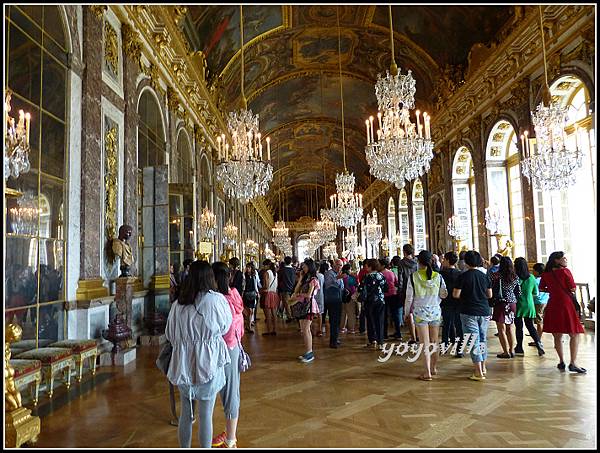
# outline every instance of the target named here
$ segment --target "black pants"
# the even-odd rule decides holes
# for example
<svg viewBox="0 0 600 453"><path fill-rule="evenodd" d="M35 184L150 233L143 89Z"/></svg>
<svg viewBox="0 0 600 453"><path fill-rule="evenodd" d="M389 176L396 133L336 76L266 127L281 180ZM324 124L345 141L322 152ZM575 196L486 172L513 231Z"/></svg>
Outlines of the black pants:
<svg viewBox="0 0 600 453"><path fill-rule="evenodd" d="M337 300L331 301L325 300L324 305L325 311L329 313L330 333L330 345L336 345L338 341L342 309L342 304L341 300Z"/></svg>
<svg viewBox="0 0 600 453"><path fill-rule="evenodd" d="M389 320L391 320L394 326L394 333L397 337L401 336L400 328L401 324L401 317L400 310L399 299L398 295L393 295L391 296L385 296L385 302L386 308L384 312L384 331L383 329L384 338L388 337Z"/></svg>
<svg viewBox="0 0 600 453"><path fill-rule="evenodd" d="M370 303L365 307L366 311L367 327L368 338L371 343L375 341L379 344L383 344L384 317L386 308L385 303L377 302L375 303Z"/></svg>
<svg viewBox="0 0 600 453"><path fill-rule="evenodd" d="M463 336L462 324L457 306L443 306L442 311L443 324L442 331L442 342L446 345L454 342L456 338L459 338L458 343L457 350L459 350L462 344Z"/></svg>
<svg viewBox="0 0 600 453"><path fill-rule="evenodd" d="M365 305L363 301L360 305L361 305L359 316L359 331L360 333L364 333L366 329L366 313L364 305Z"/></svg>
<svg viewBox="0 0 600 453"><path fill-rule="evenodd" d="M516 334L516 338L517 342L515 350L523 351L523 321L533 341L537 344L540 340L536 329L534 325L534 318L523 318L517 317L515 318Z"/></svg>

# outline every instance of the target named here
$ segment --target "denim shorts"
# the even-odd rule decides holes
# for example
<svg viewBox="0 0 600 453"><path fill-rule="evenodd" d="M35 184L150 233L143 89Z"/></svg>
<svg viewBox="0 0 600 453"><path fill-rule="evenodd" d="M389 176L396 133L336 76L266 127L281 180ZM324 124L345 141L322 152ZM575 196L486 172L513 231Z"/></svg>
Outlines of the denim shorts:
<svg viewBox="0 0 600 453"><path fill-rule="evenodd" d="M442 321L441 310L440 306L419 306L413 308L413 313L415 325L419 326L419 325L423 326L427 325L432 326L440 326Z"/></svg>

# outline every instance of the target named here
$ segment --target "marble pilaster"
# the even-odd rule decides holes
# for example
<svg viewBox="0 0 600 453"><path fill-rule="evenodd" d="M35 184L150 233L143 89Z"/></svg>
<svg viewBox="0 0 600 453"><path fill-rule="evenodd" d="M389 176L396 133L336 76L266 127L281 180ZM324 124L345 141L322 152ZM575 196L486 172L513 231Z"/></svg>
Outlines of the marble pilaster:
<svg viewBox="0 0 600 453"><path fill-rule="evenodd" d="M83 53L86 66L83 76L82 114L81 185L81 265L80 280L87 280L96 279L100 277L101 252L102 248L101 240L103 233L98 226L102 224L102 190L101 171L102 167L101 158L101 125L102 59L97 57L102 54L102 21L93 13L89 7L85 7L83 11L84 30Z"/></svg>
<svg viewBox="0 0 600 453"><path fill-rule="evenodd" d="M155 259L155 275L169 275L169 245L168 241L169 231L169 217L168 194L168 169L167 165L156 166L154 172L154 237Z"/></svg>

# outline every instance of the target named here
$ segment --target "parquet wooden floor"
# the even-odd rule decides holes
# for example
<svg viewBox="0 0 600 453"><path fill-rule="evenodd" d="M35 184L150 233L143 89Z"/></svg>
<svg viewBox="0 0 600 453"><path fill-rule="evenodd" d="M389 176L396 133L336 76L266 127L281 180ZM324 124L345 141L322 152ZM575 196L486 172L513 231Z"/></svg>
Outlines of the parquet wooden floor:
<svg viewBox="0 0 600 453"><path fill-rule="evenodd" d="M314 338L315 362L300 364L295 358L304 351L295 324L280 324L277 337L245 336L244 343L253 360L253 368L242 376L240 421L238 431L238 446L243 447L409 447L596 448L596 347L594 334L589 332L582 338L578 363L589 370L586 376L556 370L557 358L548 333L543 338L548 354L540 359L534 348L527 347L525 356L506 360L495 358L500 349L494 327L490 328L488 378L485 382L470 381L471 362L468 356L462 359L443 356L439 364L439 377L430 383L415 379L421 371L420 363L408 363L405 357L392 356L385 364L377 361L379 353L362 348L365 337L341 335L342 347L336 350L328 348L328 338ZM43 418L42 431L36 447L177 447L177 428L168 424L170 417L167 382L154 365L158 347L138 347L138 360L124 368L114 368L116 376ZM219 399L213 417L215 435L224 428L224 418ZM197 427L195 423L192 446L198 446Z"/></svg>

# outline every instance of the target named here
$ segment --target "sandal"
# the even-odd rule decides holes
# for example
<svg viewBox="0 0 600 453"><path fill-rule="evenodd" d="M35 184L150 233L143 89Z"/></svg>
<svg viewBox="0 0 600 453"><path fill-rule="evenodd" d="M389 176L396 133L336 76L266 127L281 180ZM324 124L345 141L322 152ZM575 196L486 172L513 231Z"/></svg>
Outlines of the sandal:
<svg viewBox="0 0 600 453"><path fill-rule="evenodd" d="M566 366L564 362L560 362L557 366L558 369L562 371L564 371L566 367Z"/></svg>
<svg viewBox="0 0 600 453"><path fill-rule="evenodd" d="M570 372L574 372L582 374L586 373L587 371L586 369L579 367L575 365L570 364L568 367L568 368Z"/></svg>
<svg viewBox="0 0 600 453"><path fill-rule="evenodd" d="M422 375L418 376L419 381L420 380L427 381L431 381L433 380L432 377L427 377L423 375Z"/></svg>

